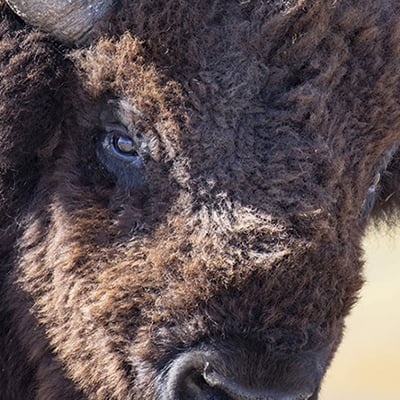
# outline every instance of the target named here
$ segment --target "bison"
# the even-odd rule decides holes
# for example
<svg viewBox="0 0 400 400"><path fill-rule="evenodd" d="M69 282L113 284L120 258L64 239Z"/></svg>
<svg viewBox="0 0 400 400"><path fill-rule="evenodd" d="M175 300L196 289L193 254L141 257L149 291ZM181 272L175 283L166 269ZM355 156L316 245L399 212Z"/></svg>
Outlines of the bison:
<svg viewBox="0 0 400 400"><path fill-rule="evenodd" d="M323 377L342 338L345 318L356 301L363 282L361 241L369 221L394 220L400 205L400 2L396 0L134 0L0 0L0 296L0 398L6 400L317 400Z"/></svg>

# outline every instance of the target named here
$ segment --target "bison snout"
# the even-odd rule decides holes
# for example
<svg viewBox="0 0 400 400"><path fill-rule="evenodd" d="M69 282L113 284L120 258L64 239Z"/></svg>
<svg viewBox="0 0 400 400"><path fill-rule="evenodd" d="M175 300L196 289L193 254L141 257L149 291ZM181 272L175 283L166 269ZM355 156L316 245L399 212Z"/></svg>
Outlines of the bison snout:
<svg viewBox="0 0 400 400"><path fill-rule="evenodd" d="M259 379L253 380L254 376L249 376L246 383L217 371L214 366L219 360L218 356L215 358L215 353L198 351L192 351L182 355L173 361L158 382L157 390L158 394L157 399L160 400L305 400L317 399L317 395L306 385L301 388L294 387L290 388L282 388L281 385L276 386L276 376L268 382ZM229 368L222 366L221 370L228 372ZM285 381L286 377L280 376L278 380ZM233 367L240 369L240 367L247 369L244 365ZM243 371L239 371L238 375L243 375Z"/></svg>

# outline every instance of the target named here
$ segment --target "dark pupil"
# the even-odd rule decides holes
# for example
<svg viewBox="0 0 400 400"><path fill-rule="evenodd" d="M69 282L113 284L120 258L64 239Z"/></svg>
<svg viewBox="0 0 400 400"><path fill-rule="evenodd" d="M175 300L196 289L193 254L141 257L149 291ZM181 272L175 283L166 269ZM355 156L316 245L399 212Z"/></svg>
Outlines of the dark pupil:
<svg viewBox="0 0 400 400"><path fill-rule="evenodd" d="M129 138L121 136L119 136L114 138L114 146L118 152L125 154L132 154L132 155L136 154L135 147L133 140Z"/></svg>

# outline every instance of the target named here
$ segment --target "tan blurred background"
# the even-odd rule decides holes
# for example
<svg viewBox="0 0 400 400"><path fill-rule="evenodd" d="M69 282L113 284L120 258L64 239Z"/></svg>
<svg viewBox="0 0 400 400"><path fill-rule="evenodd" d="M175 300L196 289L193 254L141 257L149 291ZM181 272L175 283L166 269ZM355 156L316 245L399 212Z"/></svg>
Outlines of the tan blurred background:
<svg viewBox="0 0 400 400"><path fill-rule="evenodd" d="M370 231L364 243L366 264L365 276L367 281L361 294L361 299L357 304L347 322L347 327L344 340L325 379L320 399L324 400L400 400L400 228L396 232L389 234L384 230L380 231Z"/></svg>

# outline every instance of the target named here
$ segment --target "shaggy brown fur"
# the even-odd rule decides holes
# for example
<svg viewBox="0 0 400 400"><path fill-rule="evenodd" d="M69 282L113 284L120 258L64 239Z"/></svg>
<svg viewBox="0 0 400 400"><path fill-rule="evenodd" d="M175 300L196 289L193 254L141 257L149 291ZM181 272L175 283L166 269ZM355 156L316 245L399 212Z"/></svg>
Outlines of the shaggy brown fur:
<svg viewBox="0 0 400 400"><path fill-rule="evenodd" d="M319 365L312 379L315 400L324 373L340 341L345 317L354 303L362 283L360 243L375 194L371 188L378 173L383 174L374 211L377 216L395 211L400 201L399 155L390 156L400 141L400 2L367 0L196 1L122 0L103 37L82 49L65 49L48 35L26 26L0 2L0 257L1 261L0 354L0 398L5 400L30 399L160 399L173 361L195 349L215 352L217 372L247 387L270 387L277 390L302 387L303 378L295 366ZM140 134L148 149L143 168L144 185L135 184L123 169L111 166L98 154L99 143L109 122Z"/></svg>

